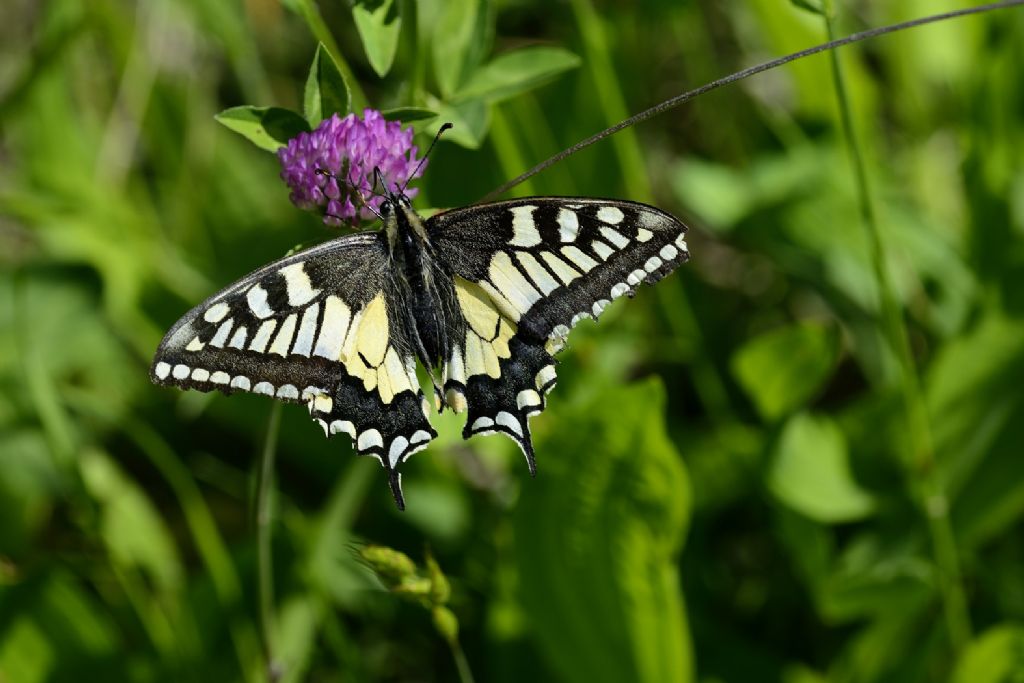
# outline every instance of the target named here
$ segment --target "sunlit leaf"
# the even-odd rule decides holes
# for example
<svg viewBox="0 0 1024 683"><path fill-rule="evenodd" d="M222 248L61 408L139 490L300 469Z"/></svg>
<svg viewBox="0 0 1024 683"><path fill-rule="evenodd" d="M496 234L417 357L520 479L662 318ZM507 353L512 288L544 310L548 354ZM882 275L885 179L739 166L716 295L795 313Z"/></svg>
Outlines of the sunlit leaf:
<svg viewBox="0 0 1024 683"><path fill-rule="evenodd" d="M287 144L288 140L303 132L308 132L310 128L308 122L299 114L290 110L278 107L258 107L245 105L225 110L215 116L216 120L228 128L240 134L262 149L273 152Z"/></svg>
<svg viewBox="0 0 1024 683"><path fill-rule="evenodd" d="M310 127L314 128L323 120L335 113L344 116L351 108L351 95L345 79L333 57L323 43L319 43L307 77L303 101L303 112Z"/></svg>
<svg viewBox="0 0 1024 683"><path fill-rule="evenodd" d="M398 121L404 124L416 121L423 121L432 119L438 116L437 112L430 109L414 107L401 107L397 108L384 110L381 113L386 120L392 121Z"/></svg>
<svg viewBox="0 0 1024 683"><path fill-rule="evenodd" d="M1008 683L1019 681L1024 673L1024 627L1019 623L1003 623L990 628L976 638L963 653L951 677L951 683Z"/></svg>
<svg viewBox="0 0 1024 683"><path fill-rule="evenodd" d="M533 89L552 80L561 73L578 67L582 61L578 56L564 49L548 47L534 47L517 50L500 55L475 71L452 98L453 102L462 102L470 100L499 101Z"/></svg>
<svg viewBox="0 0 1024 683"><path fill-rule="evenodd" d="M397 50L402 21L399 10L400 3L390 0L360 0L352 9L354 22L364 47L367 58L371 66L378 75L382 77L390 71Z"/></svg>
<svg viewBox="0 0 1024 683"><path fill-rule="evenodd" d="M777 419L803 406L818 393L831 375L837 361L839 349L837 332L833 327L812 321L806 321L798 324L777 329L750 340L735 353L731 363L734 374L764 418L771 420Z"/></svg>
<svg viewBox="0 0 1024 683"><path fill-rule="evenodd" d="M691 662L688 630L675 560L682 543L690 508L688 477L666 433L663 419L664 391L658 382L649 381L603 391L561 417L574 428L559 430L545 440L538 452L551 455L538 463L540 474L525 487L516 511L517 554L523 599L537 644L566 681L623 681L654 682L691 680Z"/></svg>
<svg viewBox="0 0 1024 683"><path fill-rule="evenodd" d="M491 3L485 0L446 0L441 3L440 15L433 23L432 56L435 76L442 96L449 97L453 94L482 60L490 46L493 29Z"/></svg>
<svg viewBox="0 0 1024 683"><path fill-rule="evenodd" d="M768 476L768 487L782 502L812 519L825 523L845 522L860 519L870 514L874 508L874 499L855 482L849 469L847 445L843 434L830 418L800 414L789 418L776 445L774 457Z"/></svg>

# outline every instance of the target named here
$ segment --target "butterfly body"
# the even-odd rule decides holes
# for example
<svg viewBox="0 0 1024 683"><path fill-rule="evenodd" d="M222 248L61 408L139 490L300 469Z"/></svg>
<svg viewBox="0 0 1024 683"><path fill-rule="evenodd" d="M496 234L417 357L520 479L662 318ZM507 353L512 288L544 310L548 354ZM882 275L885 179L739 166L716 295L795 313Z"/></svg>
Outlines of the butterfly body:
<svg viewBox="0 0 1024 683"><path fill-rule="evenodd" d="M688 259L684 224L656 208L632 202L578 198L536 197L456 209L422 220L403 195L393 194L380 206L384 230L352 234L287 257L258 270L201 303L171 328L158 349L151 370L152 381L182 388L262 393L284 401L304 403L328 436L346 432L354 441L358 454L375 456L386 470L396 503L403 508L399 465L437 436L428 419L430 406L415 372L417 360L427 369L434 384L435 407L468 413L463 436L500 432L522 447L532 474L536 466L527 418L544 410L545 395L556 383L554 354L560 351L571 328L583 318L597 318L613 299L632 294L641 283L654 283Z"/></svg>

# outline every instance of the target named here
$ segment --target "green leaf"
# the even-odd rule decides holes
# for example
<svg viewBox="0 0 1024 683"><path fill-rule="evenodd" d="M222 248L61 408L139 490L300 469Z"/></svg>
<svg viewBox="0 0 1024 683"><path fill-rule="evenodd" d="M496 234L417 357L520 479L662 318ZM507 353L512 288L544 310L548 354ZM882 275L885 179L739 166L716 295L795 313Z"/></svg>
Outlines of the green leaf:
<svg viewBox="0 0 1024 683"><path fill-rule="evenodd" d="M481 100L489 102L496 102L533 89L553 79L561 73L578 67L582 62L578 56L562 48L544 47L532 47L506 53L497 57L474 72L461 89L451 98L453 102L462 102L470 100Z"/></svg>
<svg viewBox="0 0 1024 683"><path fill-rule="evenodd" d="M299 114L290 110L278 107L258 107L246 105L225 110L215 116L216 120L230 129L242 135L262 149L273 152L286 145L288 140L303 132L308 132L310 128L308 122Z"/></svg>
<svg viewBox="0 0 1024 683"><path fill-rule="evenodd" d="M1014 623L1003 623L987 630L970 644L962 655L951 678L951 683L1009 683L1022 680L1024 669L1024 626Z"/></svg>
<svg viewBox="0 0 1024 683"><path fill-rule="evenodd" d="M470 101L458 105L440 104L438 115L442 121L452 122L453 126L445 135L446 140L452 142L469 149L477 149L482 143L490 124L490 108L484 103L480 101ZM431 134L435 134L441 123L427 126Z"/></svg>
<svg viewBox="0 0 1024 683"><path fill-rule="evenodd" d="M490 48L494 26L491 3L484 0L446 0L440 15L435 21L432 39L434 73L442 96L446 98L451 96L482 61Z"/></svg>
<svg viewBox="0 0 1024 683"><path fill-rule="evenodd" d="M399 11L399 3L392 0L364 0L353 7L353 18L370 65L379 76L383 77L390 71L397 49L401 26L401 17Z"/></svg>
<svg viewBox="0 0 1024 683"><path fill-rule="evenodd" d="M633 681L642 683L691 681L693 665L677 562L689 516L690 494L687 473L666 432L664 418L665 391L659 382L652 380L597 393L561 419L573 429L553 431L537 451L552 455L542 463L542 474L525 486L515 516L521 595L538 645L561 676L559 680L574 682Z"/></svg>
<svg viewBox="0 0 1024 683"><path fill-rule="evenodd" d="M766 421L778 419L803 406L818 393L834 369L839 353L838 335L835 328L816 322L807 321L777 329L750 340L732 357L732 372Z"/></svg>
<svg viewBox="0 0 1024 683"><path fill-rule="evenodd" d="M115 564L121 567L143 569L156 586L164 590L175 589L181 582L183 571L174 541L156 508L136 482L126 476L108 456L96 451L89 451L81 456L80 463L83 479L89 492L100 504L100 534Z"/></svg>
<svg viewBox="0 0 1024 683"><path fill-rule="evenodd" d="M791 4L800 9L819 15L825 15L825 10L820 0L790 0Z"/></svg>
<svg viewBox="0 0 1024 683"><path fill-rule="evenodd" d="M400 107L387 110L381 112L384 118L389 121L398 121L403 124L409 123L415 121L429 120L439 116L437 112L430 109L414 107Z"/></svg>
<svg viewBox="0 0 1024 683"><path fill-rule="evenodd" d="M351 110L351 94L346 81L337 63L324 44L319 43L309 71L304 91L303 106L304 115L311 128L315 128L323 120L335 113L344 115Z"/></svg>
<svg viewBox="0 0 1024 683"><path fill-rule="evenodd" d="M776 445L773 461L768 474L768 487L778 499L793 509L814 520L824 523L839 523L860 519L872 513L875 506L872 496L859 487L852 477L848 461L847 445L843 434L830 418L801 414L792 417L786 424Z"/></svg>

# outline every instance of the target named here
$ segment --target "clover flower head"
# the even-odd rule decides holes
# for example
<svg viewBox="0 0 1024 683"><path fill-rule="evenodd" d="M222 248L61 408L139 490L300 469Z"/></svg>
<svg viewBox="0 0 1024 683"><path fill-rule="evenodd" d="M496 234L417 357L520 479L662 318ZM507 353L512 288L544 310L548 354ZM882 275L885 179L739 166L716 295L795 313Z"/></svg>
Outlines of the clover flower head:
<svg viewBox="0 0 1024 683"><path fill-rule="evenodd" d="M411 127L402 129L400 121L386 121L379 111L367 107L361 118L351 113L342 118L335 114L324 120L314 131L301 133L277 151L282 167L281 177L291 190L289 199L300 208L312 211L324 206L324 224L337 226L347 223L354 227L362 220L371 220L385 198L372 194L374 169L379 168L387 189L393 191L413 177L422 175L422 168L415 172L420 160L416 156L417 148L412 145L413 131ZM409 198L415 197L419 190L412 188L405 191Z"/></svg>

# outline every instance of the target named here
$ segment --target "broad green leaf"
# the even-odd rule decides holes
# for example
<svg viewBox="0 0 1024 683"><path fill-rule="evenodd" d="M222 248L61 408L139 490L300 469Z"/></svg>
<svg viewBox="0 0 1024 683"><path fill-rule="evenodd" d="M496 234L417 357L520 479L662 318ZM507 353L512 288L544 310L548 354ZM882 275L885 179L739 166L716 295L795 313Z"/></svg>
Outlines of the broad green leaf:
<svg viewBox="0 0 1024 683"><path fill-rule="evenodd" d="M579 67L581 61L578 56L562 48L546 47L530 47L502 54L475 71L451 99L455 102L478 100L496 102L533 89L553 79L562 72Z"/></svg>
<svg viewBox="0 0 1024 683"><path fill-rule="evenodd" d="M488 0L446 0L434 25L433 39L431 40L434 72L442 96L447 98L453 95L470 74L482 61L490 47L494 27L492 5Z"/></svg>
<svg viewBox="0 0 1024 683"><path fill-rule="evenodd" d="M370 65L379 76L383 77L390 71L397 49L401 26L401 17L399 11L399 3L394 0L363 0L353 6L353 18Z"/></svg>
<svg viewBox="0 0 1024 683"><path fill-rule="evenodd" d="M842 433L829 417L800 414L792 417L785 426L776 445L774 456L768 475L768 487L778 499L795 510L814 520L824 523L836 523L857 520L871 514L875 506L873 498L854 481L849 467L846 441Z"/></svg>
<svg viewBox="0 0 1024 683"><path fill-rule="evenodd" d="M323 43L319 43L307 77L304 93L304 115L311 128L316 128L323 119L329 118L332 114L337 113L343 116L351 110L351 95L346 81L335 60Z"/></svg>
<svg viewBox="0 0 1024 683"><path fill-rule="evenodd" d="M825 10L822 4L821 0L790 0L791 4L800 9L816 14L821 15L825 15Z"/></svg>
<svg viewBox="0 0 1024 683"><path fill-rule="evenodd" d="M438 116L437 112L430 109L414 107L401 107L392 109L381 111L384 118L389 121L398 121L403 124L409 123L415 121L423 121L432 119Z"/></svg>
<svg viewBox="0 0 1024 683"><path fill-rule="evenodd" d="M515 516L521 595L537 643L564 681L590 683L632 681L642 683L691 681L692 661L677 561L688 521L691 497L686 470L667 435L664 420L665 391L658 381L649 381L606 389L560 417L574 428L554 431L537 450L550 455L540 463L541 474L525 486Z"/></svg>
<svg viewBox="0 0 1024 683"><path fill-rule="evenodd" d="M182 568L175 544L158 511L140 487L123 473L109 456L92 450L82 456L80 462L82 477L90 493L100 504L100 533L114 563L122 567L142 569L159 588L166 590L176 588L181 580Z"/></svg>
<svg viewBox="0 0 1024 683"><path fill-rule="evenodd" d="M258 107L246 105L225 110L215 116L216 120L228 128L242 135L262 149L273 152L286 145L289 140L302 132L308 132L310 128L308 122L299 114L290 110L278 107Z"/></svg>
<svg viewBox="0 0 1024 683"><path fill-rule="evenodd" d="M443 122L450 122L454 125L445 135L445 139L469 149L477 149L481 145L489 127L490 119L490 108L481 101L472 101L457 105L441 104L438 112L439 120L427 125L427 129L434 135Z"/></svg>
<svg viewBox="0 0 1024 683"><path fill-rule="evenodd" d="M951 678L951 683L1016 683L1024 679L1024 624L1007 622L993 627L987 630L970 643L961 656Z"/></svg>
<svg viewBox="0 0 1024 683"><path fill-rule="evenodd" d="M776 420L802 407L819 392L832 373L838 358L839 348L838 334L834 327L811 321L776 329L750 340L734 354L731 365L733 373L765 420Z"/></svg>

